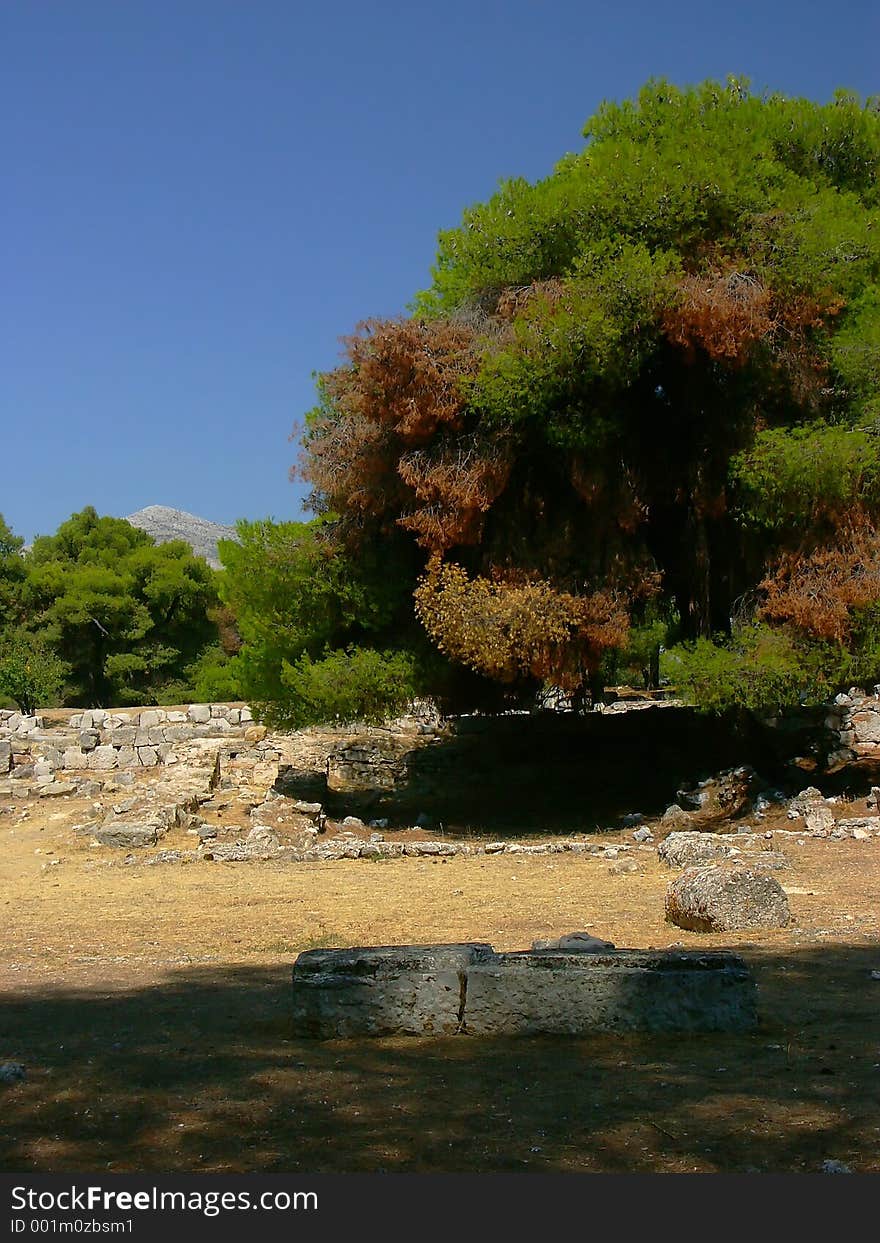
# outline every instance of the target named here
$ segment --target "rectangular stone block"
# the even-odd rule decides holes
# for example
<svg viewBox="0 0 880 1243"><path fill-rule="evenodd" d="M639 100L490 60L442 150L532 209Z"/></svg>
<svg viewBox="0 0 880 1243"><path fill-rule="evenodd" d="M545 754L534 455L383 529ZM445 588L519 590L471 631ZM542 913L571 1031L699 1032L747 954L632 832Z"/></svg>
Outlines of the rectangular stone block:
<svg viewBox="0 0 880 1243"><path fill-rule="evenodd" d="M375 1036L394 1034L431 1035L454 1035L460 1028L467 972L473 962L491 954L491 946L479 944L375 947L351 949L306 951L298 957L293 970L293 1022L295 1034L325 1039L364 1035Z"/></svg>
<svg viewBox="0 0 880 1243"><path fill-rule="evenodd" d="M110 745L97 746L97 747L89 753L88 760L88 765L89 769L104 770L114 769L117 766L118 758L116 749Z"/></svg>
<svg viewBox="0 0 880 1243"><path fill-rule="evenodd" d="M141 824L115 823L111 820L94 830L93 834L95 839L103 845L126 848L141 847L153 845L157 842L160 834L158 827L154 824L148 823Z"/></svg>
<svg viewBox="0 0 880 1243"><path fill-rule="evenodd" d="M9 772L12 766L12 752L11 743L7 740L0 740L0 774L5 774Z"/></svg>
<svg viewBox="0 0 880 1243"><path fill-rule="evenodd" d="M593 1031L690 1031L697 1032L747 1030L756 1026L756 983L739 957L725 953L621 950L603 954L536 952L498 954L490 961L475 964L468 969L464 1030L473 1035L576 1034Z"/></svg>

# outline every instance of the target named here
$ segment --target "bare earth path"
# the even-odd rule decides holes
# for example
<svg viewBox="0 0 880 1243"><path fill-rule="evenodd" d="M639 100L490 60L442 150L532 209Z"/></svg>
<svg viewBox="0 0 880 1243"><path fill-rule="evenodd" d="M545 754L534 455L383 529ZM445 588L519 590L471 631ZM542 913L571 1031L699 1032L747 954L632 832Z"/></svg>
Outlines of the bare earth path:
<svg viewBox="0 0 880 1243"><path fill-rule="evenodd" d="M0 1168L8 1170L225 1171L814 1171L827 1159L842 1160L858 1171L880 1171L880 983L870 973L880 970L880 840L784 842L793 866L782 875L796 921L787 932L698 937L663 923L663 897L670 874L649 850L638 852L639 872L613 876L608 861L571 854L289 864L269 862L146 865L71 833L84 808L68 798L63 807L40 801L27 820L0 808L0 1059L26 1063L28 1080L0 1089ZM318 945L484 940L501 949L524 948L535 938L586 928L623 946L701 945L739 947L757 972L762 1023L758 1032L739 1036L594 1036L587 1039L294 1041L287 1019L290 967L299 950Z"/></svg>

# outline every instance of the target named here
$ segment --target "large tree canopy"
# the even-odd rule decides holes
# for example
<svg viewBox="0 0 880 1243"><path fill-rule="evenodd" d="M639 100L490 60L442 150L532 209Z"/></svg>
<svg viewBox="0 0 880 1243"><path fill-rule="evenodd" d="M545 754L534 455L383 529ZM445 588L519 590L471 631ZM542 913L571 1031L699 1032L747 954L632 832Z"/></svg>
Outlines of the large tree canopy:
<svg viewBox="0 0 880 1243"><path fill-rule="evenodd" d="M216 575L202 558L194 556L189 546L179 541L156 546L150 536L121 519L99 516L91 506L62 523L55 535L37 538L25 559L24 608L27 627L41 636L69 668L67 699L76 704L100 705L154 702L158 696L172 700L190 694L190 668L217 637L217 628L208 613L217 602Z"/></svg>
<svg viewBox="0 0 880 1243"><path fill-rule="evenodd" d="M843 92L829 104L753 95L741 81L680 90L661 80L649 83L635 101L604 105L585 127L586 146L536 185L513 179L441 237L433 281L405 319L366 322L347 342L344 364L319 378L319 404L308 417L301 471L311 484L314 510L335 517L334 536L350 558L375 548L418 550L415 610L430 638L449 659L506 684L554 683L578 692L630 640L630 627L675 616L684 640L729 633L736 622L772 626L790 642L846 644L880 597L876 528L880 503L880 111Z"/></svg>

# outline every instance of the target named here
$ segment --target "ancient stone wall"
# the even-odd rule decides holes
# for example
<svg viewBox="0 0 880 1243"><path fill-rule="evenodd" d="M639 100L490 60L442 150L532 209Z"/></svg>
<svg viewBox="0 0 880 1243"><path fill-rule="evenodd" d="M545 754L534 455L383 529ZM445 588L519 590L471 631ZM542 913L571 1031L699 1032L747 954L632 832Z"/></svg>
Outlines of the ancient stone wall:
<svg viewBox="0 0 880 1243"><path fill-rule="evenodd" d="M244 735L254 723L250 709L217 704L193 704L185 712L154 708L112 713L97 709L71 714L66 723L50 723L43 718L0 709L0 775L32 780L35 786L52 784L58 772L75 773L85 770L104 772L117 769L147 768L176 761L175 745L199 738L224 738Z"/></svg>
<svg viewBox="0 0 880 1243"><path fill-rule="evenodd" d="M836 736L837 746L829 758L829 765L832 769L843 767L852 762L880 761L880 694L867 694L854 688L847 693L838 695L831 706L824 724Z"/></svg>

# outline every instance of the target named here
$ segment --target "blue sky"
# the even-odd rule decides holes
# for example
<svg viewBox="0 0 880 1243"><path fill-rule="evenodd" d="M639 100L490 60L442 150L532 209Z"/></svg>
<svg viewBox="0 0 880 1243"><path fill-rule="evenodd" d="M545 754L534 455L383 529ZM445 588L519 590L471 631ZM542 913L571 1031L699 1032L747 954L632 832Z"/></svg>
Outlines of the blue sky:
<svg viewBox="0 0 880 1243"><path fill-rule="evenodd" d="M756 86L826 100L837 86L879 93L880 7L872 0L712 3L546 0L447 0L442 4L295 0L0 0L0 105L3 170L0 303L0 510L19 535L45 534L86 503L120 516L152 503L176 506L224 523L243 517L299 518L301 493L286 477L297 447L287 440L293 424L313 403L313 372L336 364L340 338L364 317L399 313L428 279L438 229L456 224L465 205L489 196L502 176L544 176L563 153L581 148L581 127L602 99L629 96L650 76L666 76L680 84L744 73Z"/></svg>

